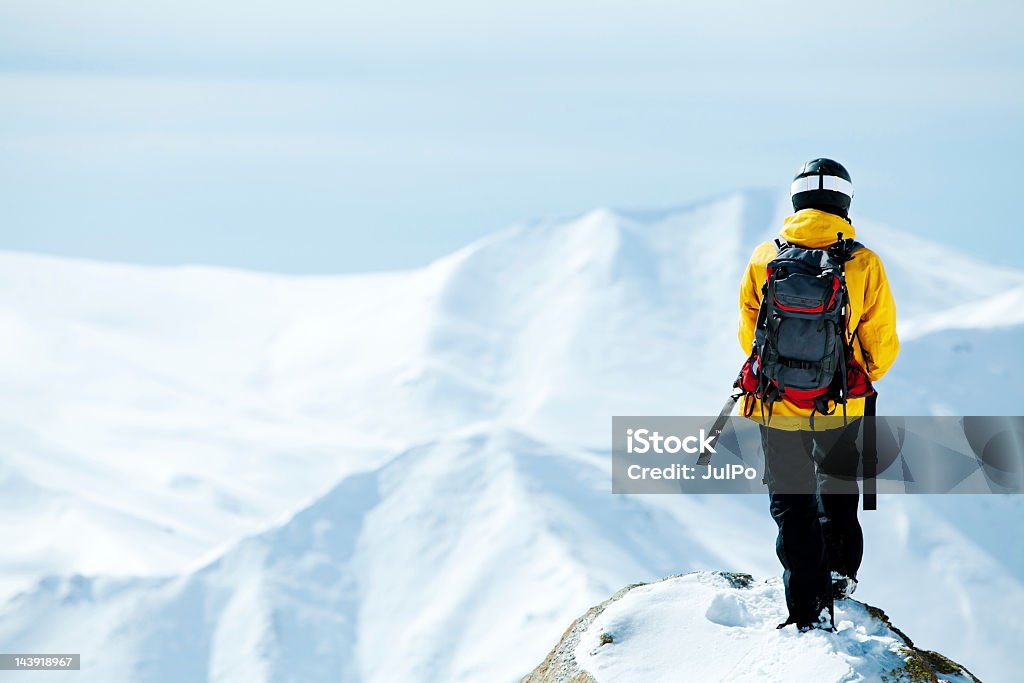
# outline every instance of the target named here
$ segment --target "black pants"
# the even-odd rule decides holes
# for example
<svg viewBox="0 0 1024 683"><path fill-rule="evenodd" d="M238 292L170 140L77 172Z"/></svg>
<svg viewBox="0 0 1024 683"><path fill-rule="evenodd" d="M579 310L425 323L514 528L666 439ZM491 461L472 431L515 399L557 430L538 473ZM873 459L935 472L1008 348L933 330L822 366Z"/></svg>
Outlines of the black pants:
<svg viewBox="0 0 1024 683"><path fill-rule="evenodd" d="M863 535L857 516L859 497L856 475L860 457L856 442L861 420L855 418L845 428L817 431L790 431L761 427L761 436L765 457L766 482L769 488L771 513L778 526L776 550L784 569L783 575L790 618L800 622L815 621L823 608L832 612L831 571L855 578L861 562L863 551Z"/></svg>

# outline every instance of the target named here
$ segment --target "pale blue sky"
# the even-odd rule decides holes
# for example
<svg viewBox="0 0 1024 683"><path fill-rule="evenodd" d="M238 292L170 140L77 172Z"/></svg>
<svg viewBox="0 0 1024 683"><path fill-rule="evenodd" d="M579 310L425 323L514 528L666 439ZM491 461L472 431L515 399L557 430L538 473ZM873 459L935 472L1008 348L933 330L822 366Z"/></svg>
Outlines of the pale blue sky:
<svg viewBox="0 0 1024 683"><path fill-rule="evenodd" d="M840 159L852 172L857 192L853 213L942 239L972 253L1019 266L1024 121L1024 8L1015 2L936 3L716 3L563 1L475 2L196 2L5 0L0 12L0 248L149 263L207 263L289 272L353 272L419 265L510 222L607 206L652 207L680 204L743 187L777 187L781 194L801 161L820 154Z"/></svg>

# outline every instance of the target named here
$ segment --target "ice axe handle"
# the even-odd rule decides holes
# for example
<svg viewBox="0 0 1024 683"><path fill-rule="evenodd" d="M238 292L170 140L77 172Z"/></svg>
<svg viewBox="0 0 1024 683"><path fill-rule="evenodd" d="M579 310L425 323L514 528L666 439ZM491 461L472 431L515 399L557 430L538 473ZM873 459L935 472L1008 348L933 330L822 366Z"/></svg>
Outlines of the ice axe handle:
<svg viewBox="0 0 1024 683"><path fill-rule="evenodd" d="M709 431L713 440L712 445L716 444L728 418L731 414L734 406L741 394L736 393L730 396L724 405L720 413L711 427ZM709 466L713 454L705 450L699 457L696 463L697 466Z"/></svg>

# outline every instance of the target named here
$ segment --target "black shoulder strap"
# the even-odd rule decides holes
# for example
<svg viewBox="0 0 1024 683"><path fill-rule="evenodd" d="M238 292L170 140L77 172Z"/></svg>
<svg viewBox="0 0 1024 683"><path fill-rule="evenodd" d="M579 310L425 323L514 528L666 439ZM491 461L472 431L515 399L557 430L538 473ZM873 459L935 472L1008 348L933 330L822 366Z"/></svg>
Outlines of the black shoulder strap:
<svg viewBox="0 0 1024 683"><path fill-rule="evenodd" d="M784 249L790 246L787 242L780 237L778 237L773 240L777 250L777 253L781 253Z"/></svg>

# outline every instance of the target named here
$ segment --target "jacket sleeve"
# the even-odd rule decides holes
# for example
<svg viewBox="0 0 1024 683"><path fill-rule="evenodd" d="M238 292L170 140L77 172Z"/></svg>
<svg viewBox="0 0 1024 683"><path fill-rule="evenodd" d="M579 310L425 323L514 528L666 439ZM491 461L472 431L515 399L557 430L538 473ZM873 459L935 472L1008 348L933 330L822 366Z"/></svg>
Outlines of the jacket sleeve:
<svg viewBox="0 0 1024 683"><path fill-rule="evenodd" d="M896 328L896 311L895 304L882 262L876 256L866 270L864 307L856 333L866 362L866 371L872 382L882 378L892 366L898 354L900 346Z"/></svg>
<svg viewBox="0 0 1024 683"><path fill-rule="evenodd" d="M740 312L738 337L740 345L744 354L750 354L755 336L755 329L760 305L761 287L757 273L764 268L758 268L752 257L746 268L740 284L739 301Z"/></svg>

